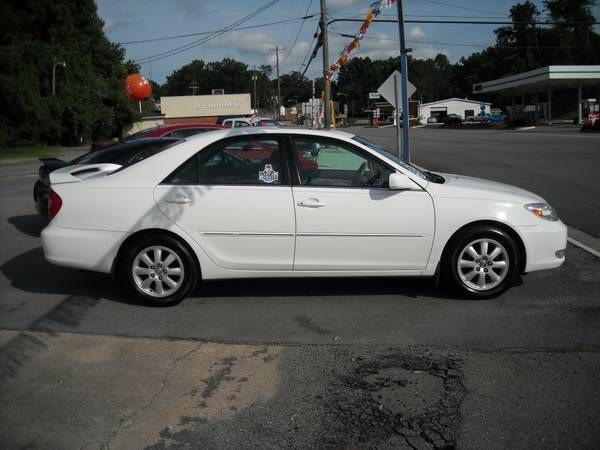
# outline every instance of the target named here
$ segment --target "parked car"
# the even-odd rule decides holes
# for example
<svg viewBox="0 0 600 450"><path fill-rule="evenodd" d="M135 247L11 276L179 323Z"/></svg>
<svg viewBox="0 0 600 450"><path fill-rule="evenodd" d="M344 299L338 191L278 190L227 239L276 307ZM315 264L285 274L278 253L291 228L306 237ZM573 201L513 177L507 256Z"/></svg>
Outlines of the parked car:
<svg viewBox="0 0 600 450"><path fill-rule="evenodd" d="M463 176L433 173L410 164L361 137L343 132L284 128L221 131L195 136L130 166L96 165L106 175L87 179L80 174L91 166L65 167L51 172L51 222L42 232L43 253L51 264L114 274L131 294L153 304L172 304L193 293L199 279L344 276L440 276L462 296L491 298L507 289L520 273L559 267L565 261L566 229L553 208L536 194L504 184ZM299 162L299 155L317 149L316 168L305 170Z"/></svg>
<svg viewBox="0 0 600 450"><path fill-rule="evenodd" d="M427 124L435 124L439 122L435 116L432 116L427 118Z"/></svg>
<svg viewBox="0 0 600 450"><path fill-rule="evenodd" d="M129 165L134 161L138 161L157 151L180 141L182 139L166 137L168 138L144 138L134 139L99 150L89 152L69 162L55 158L40 158L42 164L38 171L38 178L34 184L33 193L34 202L37 213L47 219L48 215L49 188L50 184L49 178L49 174L55 170L68 166L73 167L79 167L85 165L108 163L124 166ZM100 175L99 171L89 170L85 173L86 177Z"/></svg>
<svg viewBox="0 0 600 450"><path fill-rule="evenodd" d="M266 118L261 118L256 121L255 126L268 127L273 127L271 126L280 127L286 126L279 122L278 120Z"/></svg>
<svg viewBox="0 0 600 450"><path fill-rule="evenodd" d="M221 125L213 124L171 124L169 125L163 125L146 129L130 135L120 140L119 142L126 142L143 138L157 138L162 137L185 138L197 134L225 128ZM116 142L97 142L92 144L91 151L95 151L100 149L109 147Z"/></svg>
<svg viewBox="0 0 600 450"><path fill-rule="evenodd" d="M230 118L223 120L222 125L223 127L228 128L250 127L255 125L254 124L250 118L241 117L237 118Z"/></svg>
<svg viewBox="0 0 600 450"><path fill-rule="evenodd" d="M490 123L491 123L501 124L507 121L507 119L508 119L506 115L498 114L486 114L484 117L484 121Z"/></svg>

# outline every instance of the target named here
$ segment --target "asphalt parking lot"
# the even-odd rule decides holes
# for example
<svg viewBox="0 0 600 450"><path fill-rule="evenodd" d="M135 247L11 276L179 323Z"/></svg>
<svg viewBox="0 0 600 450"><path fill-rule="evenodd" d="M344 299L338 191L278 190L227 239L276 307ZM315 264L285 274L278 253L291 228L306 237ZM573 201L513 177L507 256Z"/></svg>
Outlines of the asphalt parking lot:
<svg viewBox="0 0 600 450"><path fill-rule="evenodd" d="M172 308L151 308L131 302L106 276L51 266L43 258L39 236L45 223L34 214L31 192L37 169L35 163L0 165L2 251L0 258L0 438L3 448L409 448L597 448L600 437L600 259L569 244L566 263L559 270L526 274L511 290L496 299L484 301L458 300L426 280L380 279L249 280L206 282L192 297ZM600 136L583 135L567 130L526 132L412 129L415 162L432 169L505 181L539 193L556 206L566 223L600 237ZM393 142L395 130L362 128L357 133L383 144Z"/></svg>

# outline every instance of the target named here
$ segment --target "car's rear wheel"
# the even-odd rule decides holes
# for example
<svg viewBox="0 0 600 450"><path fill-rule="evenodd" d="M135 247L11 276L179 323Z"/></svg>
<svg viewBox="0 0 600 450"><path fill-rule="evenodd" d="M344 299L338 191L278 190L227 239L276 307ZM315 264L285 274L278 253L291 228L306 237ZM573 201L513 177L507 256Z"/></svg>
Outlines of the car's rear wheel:
<svg viewBox="0 0 600 450"><path fill-rule="evenodd" d="M198 278L197 273L198 271L194 259L187 248L176 239L170 236L154 235L155 234L141 237L132 243L126 250L120 264L119 271L120 278L132 294L143 301L156 305L167 305L177 303L187 296L195 288Z"/></svg>
<svg viewBox="0 0 600 450"><path fill-rule="evenodd" d="M463 230L453 241L443 261L447 280L458 293L471 298L488 298L496 296L509 288L518 270L520 257L518 247L513 238L502 229L491 226L478 226Z"/></svg>

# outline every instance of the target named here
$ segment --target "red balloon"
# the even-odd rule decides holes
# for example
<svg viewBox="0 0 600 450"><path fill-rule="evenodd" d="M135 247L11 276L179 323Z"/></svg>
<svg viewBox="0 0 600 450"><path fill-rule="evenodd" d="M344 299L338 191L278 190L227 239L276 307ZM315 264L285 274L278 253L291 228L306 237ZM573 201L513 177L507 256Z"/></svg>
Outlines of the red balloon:
<svg viewBox="0 0 600 450"><path fill-rule="evenodd" d="M126 78L125 83L125 89L128 96L132 99L136 101L142 101L146 100L151 97L151 86L148 80L143 76L139 74L131 74Z"/></svg>

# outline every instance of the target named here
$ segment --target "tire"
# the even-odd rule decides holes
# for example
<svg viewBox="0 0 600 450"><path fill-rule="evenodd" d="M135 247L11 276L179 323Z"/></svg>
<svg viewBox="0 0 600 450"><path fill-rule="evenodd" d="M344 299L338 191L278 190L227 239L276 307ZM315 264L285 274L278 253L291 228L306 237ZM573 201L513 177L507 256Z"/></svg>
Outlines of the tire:
<svg viewBox="0 0 600 450"><path fill-rule="evenodd" d="M453 238L442 261L444 277L451 288L463 297L475 299L482 299L495 297L508 289L519 271L520 257L518 246L512 237L502 229L491 226L476 226L465 229Z"/></svg>
<svg viewBox="0 0 600 450"><path fill-rule="evenodd" d="M195 289L198 279L199 268L187 247L171 236L158 234L150 234L141 237L128 246L125 250L118 267L118 277L121 282L134 297L152 305L172 305L178 303Z"/></svg>

